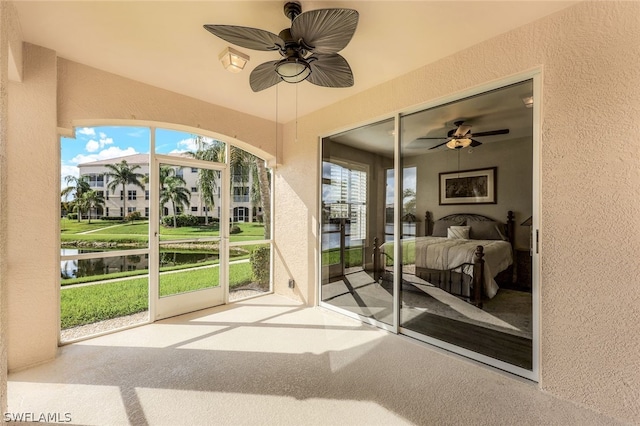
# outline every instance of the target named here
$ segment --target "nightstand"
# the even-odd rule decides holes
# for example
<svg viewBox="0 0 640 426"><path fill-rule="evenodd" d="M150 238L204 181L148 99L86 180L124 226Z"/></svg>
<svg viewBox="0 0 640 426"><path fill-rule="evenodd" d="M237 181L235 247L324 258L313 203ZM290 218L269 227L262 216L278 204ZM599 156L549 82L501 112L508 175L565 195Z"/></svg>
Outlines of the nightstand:
<svg viewBox="0 0 640 426"><path fill-rule="evenodd" d="M531 268L532 260L530 250L526 249L515 249L515 257L517 280L516 284L519 290L526 291L531 291L532 285Z"/></svg>

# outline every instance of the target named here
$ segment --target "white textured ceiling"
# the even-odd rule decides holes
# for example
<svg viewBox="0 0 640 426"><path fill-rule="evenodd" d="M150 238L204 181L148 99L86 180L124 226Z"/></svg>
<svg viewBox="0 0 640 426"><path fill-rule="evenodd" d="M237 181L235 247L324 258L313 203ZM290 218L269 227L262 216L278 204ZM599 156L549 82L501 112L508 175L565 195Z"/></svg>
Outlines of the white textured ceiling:
<svg viewBox="0 0 640 426"><path fill-rule="evenodd" d="M284 1L70 1L17 1L16 5L24 41L53 49L62 57L152 85L264 118L285 122L314 111L475 44L560 10L576 2L536 1L450 1L301 1L303 11L324 8L341 7L357 9L360 15L359 25L351 42L341 53L348 61L354 73L355 85L350 88L322 88L306 82L296 85L278 84L278 108L275 87L255 94L249 87L249 74L258 64L279 58L277 52L261 52L238 48L252 58L243 72L235 74L225 71L217 59L219 53L229 44L204 30L203 24L227 24L254 27L277 33L291 24L282 12Z"/></svg>

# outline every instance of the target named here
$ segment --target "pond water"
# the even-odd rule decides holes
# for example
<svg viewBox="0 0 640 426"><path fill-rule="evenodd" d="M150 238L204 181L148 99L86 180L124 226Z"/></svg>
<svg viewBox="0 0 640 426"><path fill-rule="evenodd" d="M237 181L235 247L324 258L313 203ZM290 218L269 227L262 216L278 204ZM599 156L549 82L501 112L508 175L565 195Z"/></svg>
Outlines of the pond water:
<svg viewBox="0 0 640 426"><path fill-rule="evenodd" d="M61 261L61 279L68 279L130 271L137 271L148 270L149 264L148 254L141 255L132 255L116 256L104 258L73 260L65 260ZM208 261L217 260L219 257L217 253L210 253L161 251L160 256L160 267L190 264L196 264ZM96 252L95 250L75 249L61 249L61 255L73 255Z"/></svg>

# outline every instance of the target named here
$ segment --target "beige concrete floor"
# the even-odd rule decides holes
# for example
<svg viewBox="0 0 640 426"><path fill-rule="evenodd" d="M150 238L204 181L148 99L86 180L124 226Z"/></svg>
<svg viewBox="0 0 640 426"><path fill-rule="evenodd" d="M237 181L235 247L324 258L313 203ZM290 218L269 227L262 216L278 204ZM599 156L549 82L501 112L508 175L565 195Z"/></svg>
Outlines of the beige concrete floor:
<svg viewBox="0 0 640 426"><path fill-rule="evenodd" d="M62 347L56 361L9 375L8 394L9 415L58 415L57 420L72 420L66 424L103 425L400 425L406 424L489 425L592 425L617 424L613 420L540 391L537 385L399 336L394 335L320 308L308 308L281 296L269 295L238 303L197 312Z"/></svg>

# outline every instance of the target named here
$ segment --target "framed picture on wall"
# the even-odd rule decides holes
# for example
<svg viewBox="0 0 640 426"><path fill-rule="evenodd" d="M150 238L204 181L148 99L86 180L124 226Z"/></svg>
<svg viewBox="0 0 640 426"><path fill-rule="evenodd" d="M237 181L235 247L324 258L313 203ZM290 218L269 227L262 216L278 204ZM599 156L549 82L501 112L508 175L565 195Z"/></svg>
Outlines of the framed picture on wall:
<svg viewBox="0 0 640 426"><path fill-rule="evenodd" d="M450 172L444 172L439 174L439 205L445 205L478 204L493 204L497 203L496 182L497 167L483 169L465 170Z"/></svg>

